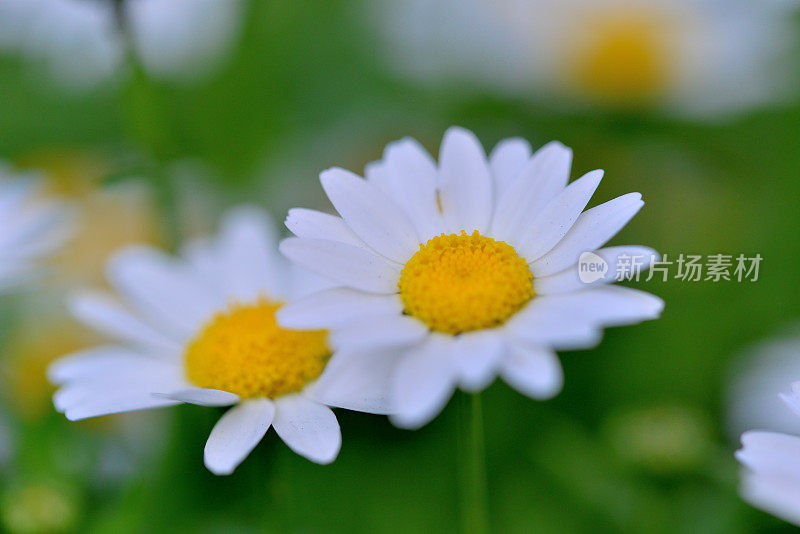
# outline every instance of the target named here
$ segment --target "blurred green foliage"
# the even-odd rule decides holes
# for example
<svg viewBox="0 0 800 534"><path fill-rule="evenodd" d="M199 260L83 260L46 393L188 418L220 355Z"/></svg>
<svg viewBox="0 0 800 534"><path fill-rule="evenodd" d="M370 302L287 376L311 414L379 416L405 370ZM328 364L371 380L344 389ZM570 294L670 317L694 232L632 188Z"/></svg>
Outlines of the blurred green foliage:
<svg viewBox="0 0 800 534"><path fill-rule="evenodd" d="M668 303L662 320L608 332L599 349L561 354L567 380L562 395L546 403L531 401L499 382L484 393L492 523L497 532L747 533L788 531L788 526L739 502L734 448L721 426L726 370L737 348L771 333L800 315L799 289L800 167L800 105L761 111L723 123L688 123L641 116L556 114L525 101L503 100L452 84L422 89L388 74L369 32L360 23L358 4L346 1L308 2L276 0L249 4L246 28L235 57L217 77L201 86L181 87L153 82L136 73L120 86L71 95L32 73L14 58L0 61L0 155L13 161L37 150L72 148L102 152L112 163L109 178L143 176L153 181L166 209L186 192L164 169L173 161L189 158L205 161L216 176L209 189L216 211L241 200L264 203L279 220L292 203L324 205L316 174L327 166L340 165L359 171L390 141L408 135L419 138L435 155L444 128L455 123L473 129L488 148L503 137L523 136L536 145L555 138L575 149L575 175L600 166L607 172L594 204L632 190L642 192L648 205L614 242L647 244L674 258L681 253L763 255L761 278L757 283L640 282ZM16 423L16 452L0 478L2 528L14 532L61 531L115 533L166 532L236 533L265 532L448 532L457 527L456 450L457 417L453 401L441 417L417 433L394 429L384 418L339 411L345 445L333 466L316 466L292 453L271 433L232 477L216 478L202 467L202 447L218 412L186 406L171 411L166 425L154 427L160 448L120 479L106 481L95 469L106 446L103 427L71 424L54 412L40 420ZM8 297L3 306L13 310L16 302Z"/></svg>

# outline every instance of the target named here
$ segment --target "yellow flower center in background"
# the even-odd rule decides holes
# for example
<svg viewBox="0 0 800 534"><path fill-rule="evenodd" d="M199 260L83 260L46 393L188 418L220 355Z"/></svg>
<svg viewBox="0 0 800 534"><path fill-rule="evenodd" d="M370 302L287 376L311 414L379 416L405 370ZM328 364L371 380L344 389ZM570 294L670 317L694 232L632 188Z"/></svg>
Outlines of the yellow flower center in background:
<svg viewBox="0 0 800 534"><path fill-rule="evenodd" d="M331 352L326 343L327 331L299 331L280 328L276 323L275 314L282 304L261 299L257 304L233 307L227 312L217 315L190 344L185 355L186 377L198 387L222 390L236 394L243 398L261 397L274 398L290 393L299 391L309 382L320 376Z"/></svg>
<svg viewBox="0 0 800 534"><path fill-rule="evenodd" d="M464 332L492 327L502 324L534 296L533 277L527 264L509 244L480 235L476 230L471 236L462 231L460 235L453 234L436 236L421 246L403 268L398 286L405 313L424 322L431 330L455 335Z"/></svg>
<svg viewBox="0 0 800 534"><path fill-rule="evenodd" d="M672 60L669 48L670 19L655 13L626 12L589 16L576 29L575 49L573 49L571 66L573 83L587 96L605 103L618 104L641 103L659 96L669 85L672 78Z"/></svg>

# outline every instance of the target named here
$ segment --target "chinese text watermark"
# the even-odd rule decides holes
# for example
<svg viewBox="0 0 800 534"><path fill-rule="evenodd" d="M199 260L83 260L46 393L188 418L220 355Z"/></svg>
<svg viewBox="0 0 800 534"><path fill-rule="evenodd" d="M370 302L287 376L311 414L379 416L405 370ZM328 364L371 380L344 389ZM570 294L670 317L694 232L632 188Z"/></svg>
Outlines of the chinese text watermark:
<svg viewBox="0 0 800 534"><path fill-rule="evenodd" d="M620 281L624 280L643 281L659 280L663 282L670 280L678 280L688 282L758 282L762 257L759 253L753 256L725 254L698 255L681 253L675 259L671 259L669 254L665 254L661 259L651 255L639 255L619 254L611 258L602 256L594 252L584 252L579 258L578 275L581 282L588 284L603 279L607 281Z"/></svg>

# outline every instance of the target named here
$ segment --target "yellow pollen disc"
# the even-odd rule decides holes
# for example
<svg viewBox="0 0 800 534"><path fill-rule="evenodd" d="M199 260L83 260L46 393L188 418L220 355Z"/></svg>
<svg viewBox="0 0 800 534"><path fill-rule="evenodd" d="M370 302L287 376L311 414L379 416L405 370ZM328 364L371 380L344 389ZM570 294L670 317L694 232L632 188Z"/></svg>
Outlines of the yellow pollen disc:
<svg viewBox="0 0 800 534"><path fill-rule="evenodd" d="M285 394L299 391L310 381L317 378L323 371L330 353L326 343L327 331L314 331L285 330L276 324L275 314L282 304L261 299L257 304L236 306L224 313L218 314L190 344L185 354L185 367L188 380L199 387L222 390L236 394L243 398L262 397L275 398Z"/></svg>
<svg viewBox="0 0 800 534"><path fill-rule="evenodd" d="M423 245L404 266L398 285L405 313L424 322L431 330L455 335L464 332L492 327L502 324L534 296L533 277L527 264L509 244L480 235L476 230L471 236L462 231L460 235L453 234L436 236Z"/></svg>
<svg viewBox="0 0 800 534"><path fill-rule="evenodd" d="M589 96L599 101L614 104L626 104L646 101L658 96L667 88L672 77L668 38L670 21L653 13L639 13L631 12L600 15L585 22L586 27L581 26L578 34L583 36L573 54L573 78L578 87Z"/></svg>

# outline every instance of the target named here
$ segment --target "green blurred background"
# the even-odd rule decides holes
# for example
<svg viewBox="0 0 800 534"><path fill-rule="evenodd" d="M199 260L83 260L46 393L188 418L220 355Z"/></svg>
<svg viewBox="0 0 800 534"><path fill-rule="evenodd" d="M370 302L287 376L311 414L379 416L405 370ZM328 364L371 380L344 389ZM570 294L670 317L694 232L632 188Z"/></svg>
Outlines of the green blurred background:
<svg viewBox="0 0 800 534"><path fill-rule="evenodd" d="M177 239L212 229L223 209L243 201L266 205L279 221L293 204L328 208L317 180L318 172L334 164L360 172L391 141L410 134L436 155L443 130L454 124L473 129L488 149L504 137L522 136L536 146L556 138L575 150L574 175L604 167L606 176L593 205L633 190L643 193L646 207L613 243L645 243L666 254L762 254L761 278L756 282L642 282L635 284L664 298L667 307L662 320L608 332L597 350L563 353L565 390L551 402L533 402L498 381L484 393L491 515L495 532L639 532L731 533L788 531L789 526L745 505L737 496L738 467L731 453L739 446L723 425L732 356L744 346L777 332L800 315L798 267L800 215L800 104L751 112L725 122L701 123L602 112L575 114L551 112L525 99L499 98L453 81L423 88L395 76L378 55L373 35L362 23L359 3L275 0L249 3L243 35L232 60L213 79L190 88L158 83L138 73L120 85L79 93L67 93L14 58L0 58L0 156L21 166L44 167L59 175L91 175L111 189L130 183L141 185L147 212L113 230L173 247ZM219 412L187 406L154 414L129 414L76 425L52 410L43 371L46 360L92 340L68 320L51 295L66 291L64 284L2 299L2 475L0 479L0 524L6 532L234 532L446 532L458 528L457 464L458 395L436 421L416 433L395 429L382 417L338 411L345 443L337 462L318 467L289 451L272 432L231 477L214 477L202 465L203 444ZM98 267L70 262L79 284L96 283ZM60 191L84 197L73 176ZM88 246L114 239L91 234Z"/></svg>

